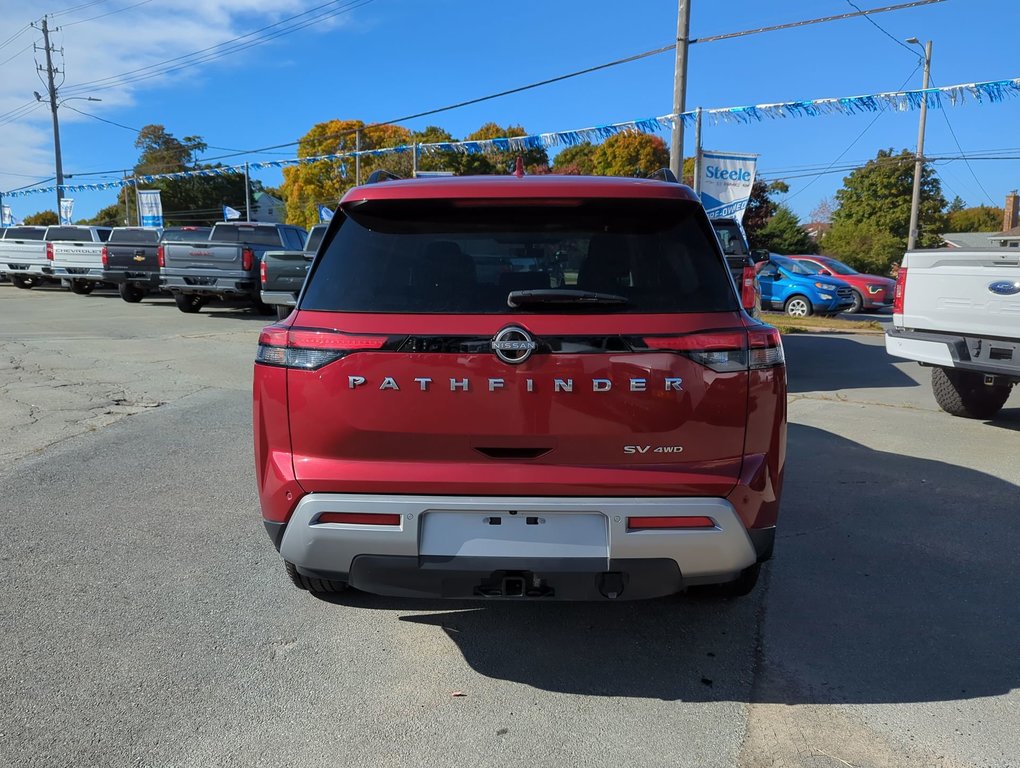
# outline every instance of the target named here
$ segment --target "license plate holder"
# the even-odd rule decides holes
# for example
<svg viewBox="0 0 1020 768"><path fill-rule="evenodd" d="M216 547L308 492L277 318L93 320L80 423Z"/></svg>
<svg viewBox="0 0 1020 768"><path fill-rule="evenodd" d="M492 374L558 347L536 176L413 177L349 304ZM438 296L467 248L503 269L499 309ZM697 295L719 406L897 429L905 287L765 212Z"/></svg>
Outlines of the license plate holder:
<svg viewBox="0 0 1020 768"><path fill-rule="evenodd" d="M422 516L419 552L421 556L467 557L568 558L608 558L608 519L601 513L551 513L534 511L513 513L508 510L483 512L430 511Z"/></svg>

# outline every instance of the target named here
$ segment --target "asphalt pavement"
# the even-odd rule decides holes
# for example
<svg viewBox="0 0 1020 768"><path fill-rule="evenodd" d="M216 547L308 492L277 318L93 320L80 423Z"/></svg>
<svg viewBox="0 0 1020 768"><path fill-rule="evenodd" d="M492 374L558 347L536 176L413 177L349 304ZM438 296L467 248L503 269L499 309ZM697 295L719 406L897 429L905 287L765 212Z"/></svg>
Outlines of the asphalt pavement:
<svg viewBox="0 0 1020 768"><path fill-rule="evenodd" d="M165 298L128 306L112 293L77 296L55 290L21 291L4 284L0 286L0 583L0 766L746 766L1020 766L1020 616L1016 608L1020 579L1012 566L1020 541L1020 394L990 423L954 419L937 410L923 368L885 356L881 335L789 336L790 428L786 486L776 554L755 594L737 601L687 597L638 603L580 604L417 602L353 593L325 601L291 587L259 520L250 445L250 367L261 319L241 307L214 307L184 316Z"/></svg>

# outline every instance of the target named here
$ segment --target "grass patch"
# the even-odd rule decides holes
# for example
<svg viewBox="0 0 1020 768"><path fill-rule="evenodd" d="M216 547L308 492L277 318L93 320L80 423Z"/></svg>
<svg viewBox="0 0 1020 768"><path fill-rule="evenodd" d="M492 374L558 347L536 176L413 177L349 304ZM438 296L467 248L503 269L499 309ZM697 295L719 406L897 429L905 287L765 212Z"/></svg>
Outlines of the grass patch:
<svg viewBox="0 0 1020 768"><path fill-rule="evenodd" d="M790 317L783 313L775 312L761 312L762 320L779 329L781 333L805 333L813 331L828 331L859 332L863 330L876 331L883 331L883 327L879 322L872 320L850 320L839 318L820 317L812 316L797 318Z"/></svg>

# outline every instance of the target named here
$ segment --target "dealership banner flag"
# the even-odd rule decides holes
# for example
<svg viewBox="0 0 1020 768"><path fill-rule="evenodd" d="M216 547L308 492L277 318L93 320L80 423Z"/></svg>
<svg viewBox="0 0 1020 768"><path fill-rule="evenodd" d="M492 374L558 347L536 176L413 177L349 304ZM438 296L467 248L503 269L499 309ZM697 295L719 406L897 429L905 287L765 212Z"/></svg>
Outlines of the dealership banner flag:
<svg viewBox="0 0 1020 768"><path fill-rule="evenodd" d="M756 172L757 154L703 151L700 174L700 194L703 205L710 218L734 218L741 222L749 200Z"/></svg>
<svg viewBox="0 0 1020 768"><path fill-rule="evenodd" d="M160 190L137 190L139 208L142 227L160 228L163 227L163 214L160 194Z"/></svg>
<svg viewBox="0 0 1020 768"><path fill-rule="evenodd" d="M318 212L319 222L322 223L331 222L334 213L333 209L326 205L318 204Z"/></svg>
<svg viewBox="0 0 1020 768"><path fill-rule="evenodd" d="M14 219L12 210L10 206L3 205L0 211L0 226L5 227L10 227L14 225Z"/></svg>
<svg viewBox="0 0 1020 768"><path fill-rule="evenodd" d="M73 223L72 218L73 215L74 199L65 197L60 199L60 209L59 216L60 224L65 225L70 225Z"/></svg>

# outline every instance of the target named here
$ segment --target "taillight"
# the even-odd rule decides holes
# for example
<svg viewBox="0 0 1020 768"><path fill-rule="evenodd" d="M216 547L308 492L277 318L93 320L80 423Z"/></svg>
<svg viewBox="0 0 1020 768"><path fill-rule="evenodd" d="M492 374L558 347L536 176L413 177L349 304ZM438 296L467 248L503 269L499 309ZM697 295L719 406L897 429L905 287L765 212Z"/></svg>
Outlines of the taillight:
<svg viewBox="0 0 1020 768"><path fill-rule="evenodd" d="M769 326L762 326L748 331L725 331L664 337L644 337L643 341L648 348L679 353L699 364L718 372L733 372L777 366L785 363L781 338L778 330Z"/></svg>
<svg viewBox="0 0 1020 768"><path fill-rule="evenodd" d="M267 365L306 370L315 370L343 357L361 351L380 349L385 345L389 337L384 335L358 335L327 331L311 330L292 330L282 326L270 326L262 330L255 362Z"/></svg>
<svg viewBox="0 0 1020 768"><path fill-rule="evenodd" d="M757 292L755 288L756 272L754 265L748 265L743 268L742 277L741 300L744 309L750 311L755 309L757 301Z"/></svg>
<svg viewBox="0 0 1020 768"><path fill-rule="evenodd" d="M260 281L264 289L267 282L267 266L265 261L260 262Z"/></svg>
<svg viewBox="0 0 1020 768"><path fill-rule="evenodd" d="M252 249L244 248L242 251L242 270L249 271L252 269L254 260L254 253Z"/></svg>
<svg viewBox="0 0 1020 768"><path fill-rule="evenodd" d="M893 307L893 314L903 314L904 310L905 294L905 287L907 272L906 267L901 267L898 272L896 280Z"/></svg>
<svg viewBox="0 0 1020 768"><path fill-rule="evenodd" d="M108 268L108 250L106 246L101 247L101 260L103 268Z"/></svg>
<svg viewBox="0 0 1020 768"><path fill-rule="evenodd" d="M703 516L643 516L639 517L628 517L627 522L627 530L695 529L711 529L716 527L714 522L711 518Z"/></svg>
<svg viewBox="0 0 1020 768"><path fill-rule="evenodd" d="M54 252L52 243L46 243L46 259L52 261L54 258Z"/></svg>
<svg viewBox="0 0 1020 768"><path fill-rule="evenodd" d="M157 249L157 255L158 265L161 269L165 267L165 250L163 245L159 245Z"/></svg>

